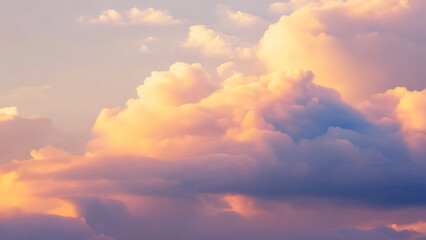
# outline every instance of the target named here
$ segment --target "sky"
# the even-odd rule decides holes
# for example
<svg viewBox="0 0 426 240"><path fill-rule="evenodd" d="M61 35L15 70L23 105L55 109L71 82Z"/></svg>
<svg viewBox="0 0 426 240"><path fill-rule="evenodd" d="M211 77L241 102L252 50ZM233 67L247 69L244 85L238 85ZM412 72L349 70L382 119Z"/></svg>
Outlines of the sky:
<svg viewBox="0 0 426 240"><path fill-rule="evenodd" d="M31 0L0 1L0 240L168 240L215 239L230 240L311 240L421 240L426 239L426 86L426 4L425 0L297 0L283 1L235 0L231 1L111 0Z"/></svg>

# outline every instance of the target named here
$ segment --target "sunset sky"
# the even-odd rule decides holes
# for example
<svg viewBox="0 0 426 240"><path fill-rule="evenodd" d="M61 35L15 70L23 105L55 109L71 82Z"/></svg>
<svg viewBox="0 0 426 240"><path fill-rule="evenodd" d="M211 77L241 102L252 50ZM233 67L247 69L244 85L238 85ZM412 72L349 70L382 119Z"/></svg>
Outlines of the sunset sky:
<svg viewBox="0 0 426 240"><path fill-rule="evenodd" d="M426 240L426 0L252 0L174 0L0 0L0 240Z"/></svg>

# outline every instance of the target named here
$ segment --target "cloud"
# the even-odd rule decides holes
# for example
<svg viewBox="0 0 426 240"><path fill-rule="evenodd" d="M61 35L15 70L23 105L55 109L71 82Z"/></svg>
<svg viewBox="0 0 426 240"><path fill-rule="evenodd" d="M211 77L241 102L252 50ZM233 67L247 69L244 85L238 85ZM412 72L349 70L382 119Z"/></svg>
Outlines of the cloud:
<svg viewBox="0 0 426 240"><path fill-rule="evenodd" d="M168 26L181 24L184 21L176 19L166 10L156 9L150 8L141 10L135 7L127 11L121 12L111 9L106 10L101 13L97 18L86 20L90 23L97 24L103 24L128 25L137 25L160 26ZM85 17L80 17L80 21L85 21Z"/></svg>
<svg viewBox="0 0 426 240"><path fill-rule="evenodd" d="M426 133L426 89L422 91L407 91L405 95L402 98L397 107L397 113L398 117L403 123L403 127L407 129L421 132Z"/></svg>
<svg viewBox="0 0 426 240"><path fill-rule="evenodd" d="M420 91L410 91L403 87L400 87L388 90L384 93L374 95L371 99L359 105L359 108L372 120L376 122L390 122L392 121L400 123L404 131L412 131L420 133L424 133L426 130L426 122L424 121L426 117L425 106L424 106L426 98L426 90Z"/></svg>
<svg viewBox="0 0 426 240"><path fill-rule="evenodd" d="M360 104L358 107L370 120L388 127L389 128L400 128L403 134L405 142L416 154L424 155L426 147L426 126L424 120L426 117L424 104L426 100L426 90L420 91L410 91L402 87L388 90L384 93L375 95L368 100Z"/></svg>
<svg viewBox="0 0 426 240"><path fill-rule="evenodd" d="M154 72L137 89L138 97L129 100L124 108L104 109L99 116L94 127L95 138L88 144L88 152L82 156L75 156L50 146L31 153L32 159L2 166L3 176L9 187L0 192L3 200L7 195L13 200L20 196L26 200L13 206L29 211L65 215L72 209L77 212L73 216L84 217L96 233L103 233L116 239L169 238L172 233L176 239L198 239L204 236L225 239L258 239L265 235L270 239L310 239L314 236L322 236L326 239L376 238L413 239L419 232L378 228L395 224L406 226L423 218L426 195L422 194L423 185L424 155L411 155L412 149L405 144L404 137L408 134L403 126L405 119L391 114L399 104L398 100L387 101L387 96L399 98L418 94L401 88L384 94L385 101L377 96L358 110L342 101L337 91L317 85L311 72L292 72L278 71L259 76L247 76L235 70L222 82L214 82L200 64L175 63L168 71ZM368 114L369 108L384 108L383 116L394 116L394 123L390 125ZM340 221L323 221L323 216L331 214ZM373 230L359 230L361 224ZM373 211L374 207L387 208L388 212L377 209ZM417 127L408 132L419 132ZM213 223L216 231L210 230Z"/></svg>
<svg viewBox="0 0 426 240"><path fill-rule="evenodd" d="M160 185L159 192L179 191L180 186L192 186L194 191L201 189L208 192L235 192L256 196L298 196L307 194L316 197L323 196L350 201L354 200L374 205L421 205L426 196L408 193L402 194L403 188L392 188L399 177L413 175L420 166L415 163L422 160L423 153L416 154L405 141L412 133L408 134L401 127L407 121L396 116L394 126L374 120L367 120L362 113L344 103L336 91L316 85L310 72L289 73L281 71L258 77L245 76L241 73L235 73L218 86L213 84L205 71L199 64L193 65L178 63L167 72L155 73L138 88L139 99L130 99L125 109L105 109L100 115L94 127L96 138L89 144L91 153L95 156L109 155L118 153L180 162L181 169L173 165L168 169L178 169L174 178L167 177L171 184ZM195 166L193 161L198 161L200 173L183 181L179 178ZM417 189L416 181L422 181L423 176L408 179L403 184ZM208 165L216 158L216 171L205 172L203 165ZM233 177L227 169L244 169L239 177ZM181 82L199 80L198 85ZM210 179L205 186L205 178ZM292 185L300 186L293 190ZM416 135L421 133L415 128ZM387 109L386 103L380 103Z"/></svg>
<svg viewBox="0 0 426 240"><path fill-rule="evenodd" d="M56 239L69 240L73 240L77 239L82 240L113 240L113 239L102 234L96 234L82 219L68 218L57 216L37 214L28 214L18 213L16 214L8 215L0 217L0 235L2 239L7 240L51 240Z"/></svg>
<svg viewBox="0 0 426 240"><path fill-rule="evenodd" d="M328 1L305 5L298 9L289 16L283 16L278 23L271 25L261 41L258 54L270 70L285 69L308 69L314 72L316 76L316 83L337 89L346 101L357 101L364 100L373 94L380 93L399 86L404 86L410 89L422 90L424 86L422 76L426 75L422 64L426 59L426 49L423 43L426 36L422 30L426 23L426 19L422 14L426 6L420 1L415 0L403 1L394 0L369 2L356 0L347 1Z"/></svg>
<svg viewBox="0 0 426 240"><path fill-rule="evenodd" d="M151 36L144 38L139 48L139 51L144 54L148 54L156 52L156 49L154 49L159 47L159 45L160 39L156 37L152 36Z"/></svg>
<svg viewBox="0 0 426 240"><path fill-rule="evenodd" d="M225 202L212 198L206 197L202 200L188 201L181 199L170 200L170 199L155 198L133 199L145 205L136 211L142 211L137 215L131 213L122 202L115 200L102 200L94 198L78 199L82 207L82 212L86 219L93 224L98 231L105 229L109 236L113 236L117 239L136 239L147 238L170 239L168 238L196 240L205 237L212 239L259 239L263 237L270 239L288 239L292 240L325 239L405 239L410 240L422 235L411 230L405 230L397 231L391 228L382 227L363 230L352 228L344 228L336 230L310 229L304 229L296 231L289 231L289 225L295 225L291 220L301 223L306 210L302 209L299 216L295 211L300 209L284 208L278 211L283 216L287 215L287 221L271 218L267 214L247 218L239 216L231 211L218 213L214 213L215 209L232 207ZM202 205L209 201L209 209ZM214 230L210 227L214 225Z"/></svg>
<svg viewBox="0 0 426 240"><path fill-rule="evenodd" d="M0 109L0 116L2 116L2 118L7 118L11 116L15 116L18 115L18 112L16 107L8 107Z"/></svg>
<svg viewBox="0 0 426 240"><path fill-rule="evenodd" d="M107 9L109 10L104 10L99 16L98 18L89 20L90 23L113 23L118 24L122 23L122 18L120 13L115 10L111 9Z"/></svg>
<svg viewBox="0 0 426 240"><path fill-rule="evenodd" d="M30 157L29 153L32 149L41 147L51 143L58 143L62 137L60 133L55 129L51 120L41 117L22 117L18 115L17 107L0 108L0 162L7 162L16 159L22 159Z"/></svg>
<svg viewBox="0 0 426 240"><path fill-rule="evenodd" d="M322 4L327 2L331 2L333 1L321 0L290 0L286 2L275 2L270 4L269 7L269 11L272 12L276 14L283 14L288 15L301 8L306 6L307 5L316 3L320 3Z"/></svg>
<svg viewBox="0 0 426 240"><path fill-rule="evenodd" d="M139 52L146 53L150 52L150 51L149 47L145 44L142 44L139 49L141 51Z"/></svg>
<svg viewBox="0 0 426 240"><path fill-rule="evenodd" d="M197 50L204 55L208 57L216 58L229 59L251 59L254 55L254 48L250 44L241 42L238 38L229 36L215 31L210 29L203 25L196 25L190 27L188 37L183 45L184 48Z"/></svg>
<svg viewBox="0 0 426 240"><path fill-rule="evenodd" d="M398 232L390 228L377 228L375 229L368 230L348 229L344 229L324 234L319 239L335 240L342 239L352 240L361 239L387 239L404 240L404 239L408 240L412 239L420 235L415 232L406 230L404 231Z"/></svg>
<svg viewBox="0 0 426 240"><path fill-rule="evenodd" d="M144 42L155 42L161 40L159 39L158 38L153 36L148 36L150 37L146 37L144 40Z"/></svg>
<svg viewBox="0 0 426 240"><path fill-rule="evenodd" d="M373 239L419 239L423 238L421 226L426 220L426 182L425 91L421 65L424 55L421 11L426 5L420 1L373 1L350 0L319 2L297 6L292 14L284 17L268 29L259 45L258 57L252 54L256 46L246 46L237 39L214 31L202 25L192 26L184 46L208 56L234 61L222 64L217 69L219 79L215 79L201 64L174 63L167 71L154 71L137 89L137 97L128 100L124 107L102 109L93 127L93 138L87 145L87 153L78 156L50 145L30 152L32 156L26 160L4 162L0 166L0 209L2 213L17 208L26 213L0 222L0 233L15 239L29 237L15 229L23 223L30 226L30 233L35 239L43 237L32 224L42 223L43 231L59 238L64 234L80 239L148 239ZM41 129L48 120L19 117L14 108L0 110L0 129L4 123L7 138ZM265 72L252 74L246 69L238 70L235 64L253 58L266 66ZM106 22L123 21L123 14L105 13ZM20 121L30 125L27 132L19 125ZM405 83L416 87L394 87ZM402 52L399 58L388 58ZM69 225L78 231L69 232Z"/></svg>
<svg viewBox="0 0 426 240"><path fill-rule="evenodd" d="M257 16L247 13L240 11L232 11L230 7L226 5L217 5L217 10L220 16L228 23L230 23L240 27L250 27L256 25L264 24L265 22L264 20Z"/></svg>

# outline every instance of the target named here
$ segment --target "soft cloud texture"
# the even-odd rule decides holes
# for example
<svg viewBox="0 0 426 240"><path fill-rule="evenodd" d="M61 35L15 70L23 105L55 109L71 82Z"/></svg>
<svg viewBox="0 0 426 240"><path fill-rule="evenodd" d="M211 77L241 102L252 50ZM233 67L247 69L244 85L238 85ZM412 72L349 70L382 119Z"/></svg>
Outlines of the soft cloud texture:
<svg viewBox="0 0 426 240"><path fill-rule="evenodd" d="M23 159L29 157L29 154L32 149L39 148L50 143L58 143L61 137L58 131L54 127L52 121L46 118L38 117L22 117L18 115L17 107L0 108L0 162L7 162L16 159Z"/></svg>
<svg viewBox="0 0 426 240"><path fill-rule="evenodd" d="M359 107L369 119L375 122L395 128L395 127L400 128L404 136L405 143L413 150L415 154L419 154L424 155L426 152L426 126L424 120L426 119L425 108L426 97L425 94L426 90L420 91L409 91L405 88L399 87L400 88L391 89L382 94L375 95L368 101L363 102Z"/></svg>
<svg viewBox="0 0 426 240"><path fill-rule="evenodd" d="M64 240L113 240L112 238L102 235L98 235L85 223L83 219L67 218L58 216L35 214L26 215L28 214L16 213L18 214L10 214L0 217L0 235L2 239L7 240L55 240L59 239Z"/></svg>
<svg viewBox="0 0 426 240"><path fill-rule="evenodd" d="M251 59L254 55L254 48L249 44L243 42L237 38L226 35L207 28L206 26L202 25L196 25L190 27L188 37L183 45L184 48L196 50L200 52L207 57L227 59Z"/></svg>
<svg viewBox="0 0 426 240"><path fill-rule="evenodd" d="M221 18L225 19L225 22L233 24L240 27L249 27L251 26L263 24L265 22L260 17L247 13L240 11L232 11L230 7L231 6L223 5L218 5L217 8L218 13Z"/></svg>
<svg viewBox="0 0 426 240"><path fill-rule="evenodd" d="M422 1L415 0L401 1L396 0L384 1L373 1L351 0L349 1L326 1L305 5L288 16L283 16L278 23L271 25L260 42L259 55L271 70L284 69L308 69L313 71L319 84L337 89L346 100L362 100L373 94L382 92L400 86L404 86L410 89L423 90L425 71L422 63L426 61L426 49L423 43L426 36L423 31L426 21L424 16L425 6Z"/></svg>
<svg viewBox="0 0 426 240"><path fill-rule="evenodd" d="M88 20L89 23L98 24L108 23L118 25L137 25L160 26L164 26L181 24L183 20L178 20L173 17L167 10L159 10L151 8L141 10L135 7L127 11L121 13L115 10L111 9L106 10L101 13L98 18ZM85 21L85 17L80 17L80 21Z"/></svg>
<svg viewBox="0 0 426 240"><path fill-rule="evenodd" d="M336 91L316 85L310 72L277 72L257 77L249 76L236 72L219 84L214 83L200 64L177 63L166 72L154 72L138 89L138 98L129 100L124 109L103 109L94 127L95 138L89 145L89 152L84 156L75 156L51 147L32 152L33 159L4 165L2 170L11 172L2 175L9 186L1 192L4 196L25 198L17 207L32 211L84 217L97 234L103 233L116 239L141 238L166 239L172 236L179 239L198 239L208 236L214 239L258 239L267 235L269 239L310 239L314 236L324 239L416 239L421 233L400 229L382 228L396 224L406 226L423 219L426 196L421 193L423 186L424 155L410 155L411 148L404 143L404 119L395 114L394 123L390 125L367 115L371 120L367 121L362 114L342 101ZM410 206L414 209L385 212L362 209L364 205L402 208ZM381 104L386 109L392 109L399 102L377 102L373 99L366 107ZM327 221L320 227L324 214L333 215L339 221ZM409 96L413 93L402 89L403 94ZM214 232L210 227L213 223L216 227Z"/></svg>
<svg viewBox="0 0 426 240"><path fill-rule="evenodd" d="M195 187L206 191L235 192L258 195L297 196L313 191L310 195L360 201L375 205L415 205L426 196L411 194L400 194L403 189L389 187L400 177L412 175L405 184L409 185L422 180L423 176L416 177L417 163L424 157L423 153L416 154L407 140L423 132L416 129L405 130L406 122L414 122L417 116L405 113L408 119L396 114L393 124L373 119L369 121L359 112L343 102L336 91L313 84L313 76L310 72L288 73L279 71L261 77L245 76L241 73L236 73L223 81L221 85L215 86L201 66L178 63L167 72L155 73L138 88L139 98L128 101L126 108L105 110L101 113L93 129L97 137L90 144L91 153L99 156L122 153L174 161L183 161L182 166L192 166L185 158L196 158L200 163L216 159L226 166L231 163L233 167L245 169L240 177L234 178L219 170L200 175L205 177L210 176L210 185L197 184L202 182L196 175L194 179L188 179ZM364 181L378 183L364 186ZM417 93L405 91L408 97ZM220 183L214 184L216 178L221 179ZM298 189L292 189L292 185L298 185ZM418 143L423 144L425 140L419 139ZM198 79L198 85L194 84L194 79ZM324 175L325 168L329 174ZM246 183L252 187L245 188Z"/></svg>
<svg viewBox="0 0 426 240"><path fill-rule="evenodd" d="M0 115L1 115L3 119L9 118L9 117L18 115L18 112L16 107L8 107L0 109Z"/></svg>
<svg viewBox="0 0 426 240"><path fill-rule="evenodd" d="M10 136L18 136L16 153L7 146L0 169L0 237L12 239L76 239L99 240L168 239L287 239L291 240L324 239L386 239L419 240L425 238L426 208L426 135L426 93L421 64L426 56L423 31L425 3L419 0L394 1L382 0L367 3L361 0L331 1L292 1L285 3L288 16L284 16L267 30L258 47L244 44L239 40L199 25L191 26L183 49L197 51L205 56L228 61L217 68L217 77L200 64L177 62L165 71L155 71L137 87L137 95L121 107L102 109L93 127L93 135L84 154L73 154L53 146L37 145L51 124L47 119L19 117L15 108L0 109L0 130L5 131L4 143L10 142ZM135 24L148 21L144 16L156 10L134 10L126 15L112 10L106 12L97 20L117 24ZM255 74L236 65L246 60L255 61L266 67ZM19 152L32 153L26 160L10 161ZM26 140L32 137L37 144L23 147ZM229 11L238 17L246 14ZM145 39L145 45L154 39Z"/></svg>

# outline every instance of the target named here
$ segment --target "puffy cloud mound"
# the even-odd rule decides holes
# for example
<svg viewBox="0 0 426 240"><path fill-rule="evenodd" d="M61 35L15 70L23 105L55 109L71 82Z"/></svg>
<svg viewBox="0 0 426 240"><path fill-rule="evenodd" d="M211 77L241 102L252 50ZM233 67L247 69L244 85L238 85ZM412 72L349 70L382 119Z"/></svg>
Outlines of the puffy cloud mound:
<svg viewBox="0 0 426 240"><path fill-rule="evenodd" d="M340 100L338 93L333 90L324 88L312 83L313 75L308 72L293 73L278 72L259 77L248 77L238 72L224 81L217 87L199 64L190 65L178 62L167 72L155 72L138 89L139 98L128 101L126 109L106 109L100 115L94 127L95 134L100 136L91 143L95 150L101 149L161 158L164 154L175 158L178 153L189 155L220 153L233 153L244 150L244 144L261 145L267 147L268 143L261 143L263 138L281 138L293 142L290 137L298 140L303 138L312 139L325 133L329 127L337 127L361 130L368 128L368 124L361 115ZM195 148L196 142L205 142L204 146ZM234 150L232 145L242 145Z"/></svg>
<svg viewBox="0 0 426 240"><path fill-rule="evenodd" d="M241 42L238 38L229 36L215 31L210 29L203 25L196 25L190 27L188 37L183 45L184 48L197 50L207 57L229 59L251 59L254 55L254 51L253 47L249 44Z"/></svg>
<svg viewBox="0 0 426 240"><path fill-rule="evenodd" d="M155 190L148 184L147 191L158 191L161 195L168 192L179 193L186 186L191 186L191 192L229 193L234 192L256 196L308 196L333 198L384 206L425 204L426 195L418 192L425 186L417 184L425 179L417 171L424 168L424 153L411 145L412 137L416 137L417 145L423 146L425 142L419 129L410 127L407 131L407 123L417 122L418 113L399 114L406 98L418 93L405 90L404 97L398 102L381 102L377 107L374 99L367 103L361 112L344 103L336 91L313 83L313 75L309 72L287 72L279 71L258 77L245 75L237 72L215 87L207 74L199 64L192 65L177 63L167 72L155 73L138 88L139 98L129 100L125 109L104 109L93 128L97 137L89 144L92 156L106 156L122 154L173 161L166 172L161 172L161 166L153 160L145 159L144 167L153 166L152 174L158 173L157 177L164 180ZM375 107L389 109L385 118L394 120L382 121L367 114ZM198 173L181 179L187 172L197 169ZM216 165L215 169L209 169L209 165ZM424 101L415 99L421 105ZM406 187L413 189L406 193ZM196 77L198 84L193 84Z"/></svg>
<svg viewBox="0 0 426 240"><path fill-rule="evenodd" d="M399 87L394 89L391 89L382 94L375 94L370 100L360 104L359 108L372 120L376 122L395 121L401 123L402 127L405 131L409 131L421 133L425 133L426 129L426 121L425 123L426 115L426 89L422 91L410 91L403 87Z"/></svg>
<svg viewBox="0 0 426 240"><path fill-rule="evenodd" d="M426 6L422 0L388 0L374 1L352 0L346 1L292 1L288 4L311 2L311 4L304 4L290 15L282 17L278 23L271 25L261 41L258 53L260 57L271 70L282 69L307 69L313 71L316 76L316 83L337 89L346 100L364 100L372 94L378 93L400 86L404 86L410 89L422 90L426 73L423 64L426 60L425 32L426 20L425 14Z"/></svg>
<svg viewBox="0 0 426 240"><path fill-rule="evenodd" d="M388 126L390 128L401 128L405 142L410 149L416 154L422 155L426 154L426 126L425 122L426 116L425 110L426 96L426 90L420 91L409 91L405 88L401 87L389 90L382 94L374 95L370 100L366 101L359 105L360 110L363 111L368 118L377 123Z"/></svg>

